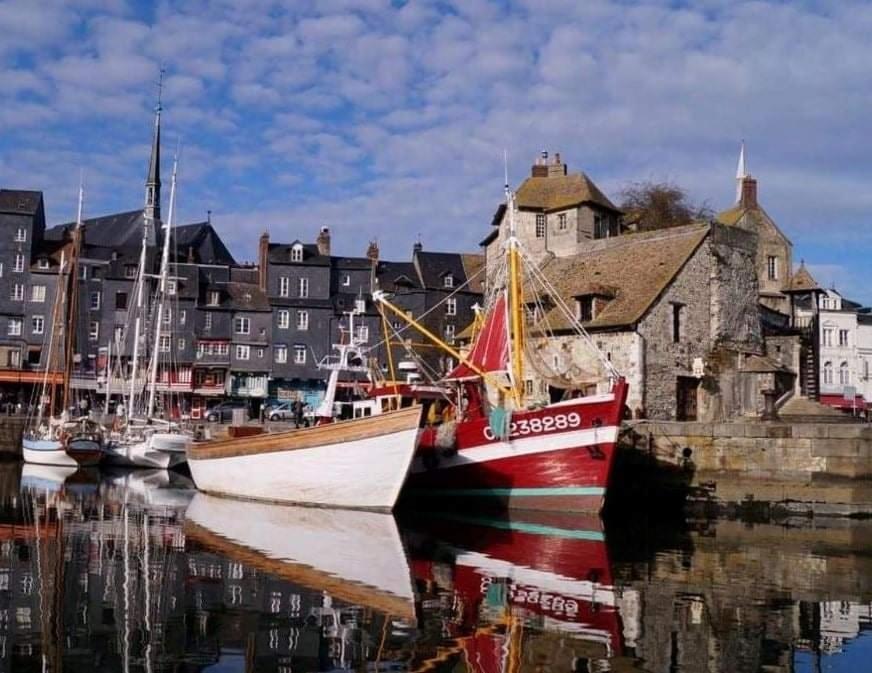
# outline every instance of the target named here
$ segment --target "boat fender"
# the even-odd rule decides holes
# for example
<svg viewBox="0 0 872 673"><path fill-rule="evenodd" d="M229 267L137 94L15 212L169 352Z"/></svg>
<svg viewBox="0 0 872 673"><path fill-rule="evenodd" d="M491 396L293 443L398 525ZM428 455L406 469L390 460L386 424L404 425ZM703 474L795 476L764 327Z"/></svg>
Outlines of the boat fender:
<svg viewBox="0 0 872 673"><path fill-rule="evenodd" d="M439 458L435 451L428 451L423 454L422 460L424 467L428 470L432 470L438 467L439 462Z"/></svg>

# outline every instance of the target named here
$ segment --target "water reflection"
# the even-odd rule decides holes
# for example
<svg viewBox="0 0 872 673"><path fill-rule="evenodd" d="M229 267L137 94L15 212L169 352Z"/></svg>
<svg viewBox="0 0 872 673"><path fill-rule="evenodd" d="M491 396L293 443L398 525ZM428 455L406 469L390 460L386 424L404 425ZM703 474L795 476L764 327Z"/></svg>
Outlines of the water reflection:
<svg viewBox="0 0 872 673"><path fill-rule="evenodd" d="M275 506L196 495L189 480L172 473L144 471L95 472L0 464L0 671L335 671L451 671L475 673L544 673L596 671L863 671L872 651L872 522L844 522L747 525L732 521L646 526L620 521L605 528L598 518L534 514L499 519L439 513L407 513L399 521L382 514Z"/></svg>

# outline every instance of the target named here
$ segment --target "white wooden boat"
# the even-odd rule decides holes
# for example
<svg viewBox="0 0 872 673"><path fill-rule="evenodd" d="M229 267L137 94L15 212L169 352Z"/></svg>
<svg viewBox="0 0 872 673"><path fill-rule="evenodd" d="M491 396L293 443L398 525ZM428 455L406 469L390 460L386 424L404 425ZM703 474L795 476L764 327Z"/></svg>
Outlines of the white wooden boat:
<svg viewBox="0 0 872 673"><path fill-rule="evenodd" d="M144 430L140 432L131 432L111 438L105 449L105 461L109 464L128 467L147 467L161 469L168 469L185 462L187 449L191 442L190 436L177 431L168 431Z"/></svg>
<svg viewBox="0 0 872 673"><path fill-rule="evenodd" d="M31 462L26 462L22 467L20 486L22 490L30 490L42 492L60 492L64 486L64 482L78 470L77 465L44 465Z"/></svg>
<svg viewBox="0 0 872 673"><path fill-rule="evenodd" d="M230 500L197 493L186 511L185 531L188 538L238 561L303 586L326 592L336 599L371 608L385 614L404 619L414 620L414 593L408 559L393 516L374 512L307 508Z"/></svg>
<svg viewBox="0 0 872 673"><path fill-rule="evenodd" d="M102 437L98 433L90 434L81 433L65 439L44 438L35 432L33 435L22 437L22 454L25 462L43 465L65 466L72 467L98 465L103 455Z"/></svg>
<svg viewBox="0 0 872 673"><path fill-rule="evenodd" d="M406 478L415 451L421 412L420 405L397 411L296 430L193 444L187 453L189 467L198 490L215 494L275 502L388 511L393 509Z"/></svg>

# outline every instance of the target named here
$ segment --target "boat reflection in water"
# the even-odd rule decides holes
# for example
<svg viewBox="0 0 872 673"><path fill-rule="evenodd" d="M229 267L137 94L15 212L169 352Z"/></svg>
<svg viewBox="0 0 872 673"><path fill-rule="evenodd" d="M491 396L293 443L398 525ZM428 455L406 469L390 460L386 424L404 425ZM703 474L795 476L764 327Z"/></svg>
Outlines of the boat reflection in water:
<svg viewBox="0 0 872 673"><path fill-rule="evenodd" d="M444 514L411 521L409 536L413 570L419 584L425 621L435 619L441 624L440 635L452 639L452 646L434 646L416 668L423 669L461 664L478 673L509 673L513 671L563 670L568 671L611 670L622 658L622 632L618 594L614 586L605 536L599 517L528 512L514 514L511 519L488 519Z"/></svg>

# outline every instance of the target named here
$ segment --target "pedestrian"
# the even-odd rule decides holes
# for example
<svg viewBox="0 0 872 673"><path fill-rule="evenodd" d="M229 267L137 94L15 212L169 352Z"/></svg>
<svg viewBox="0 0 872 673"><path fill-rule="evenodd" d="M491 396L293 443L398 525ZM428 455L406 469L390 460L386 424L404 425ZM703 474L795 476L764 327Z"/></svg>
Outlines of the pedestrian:
<svg viewBox="0 0 872 673"><path fill-rule="evenodd" d="M293 407L295 422L295 427L300 428L303 424L303 410L304 406L302 401L298 397L294 403L294 409Z"/></svg>

